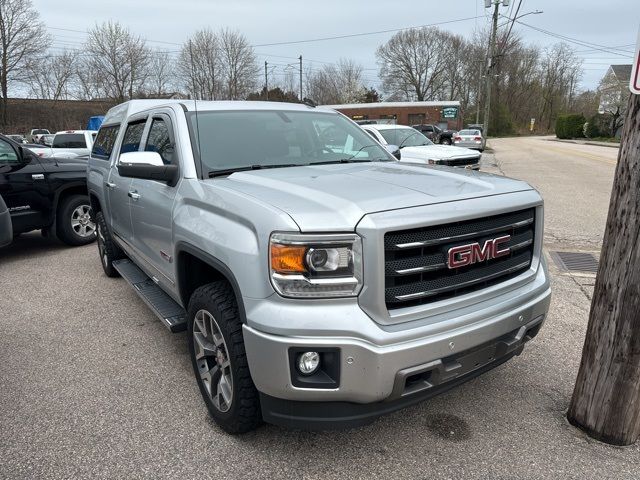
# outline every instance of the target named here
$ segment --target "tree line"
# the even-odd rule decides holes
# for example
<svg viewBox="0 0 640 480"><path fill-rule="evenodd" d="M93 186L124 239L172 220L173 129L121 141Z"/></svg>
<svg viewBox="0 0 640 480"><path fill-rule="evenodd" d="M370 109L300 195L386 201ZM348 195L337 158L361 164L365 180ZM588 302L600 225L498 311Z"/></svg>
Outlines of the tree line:
<svg viewBox="0 0 640 480"><path fill-rule="evenodd" d="M260 99L300 102L299 72L296 67L269 79L267 87L255 52L246 36L239 32L223 28L216 31L206 28L195 32L175 51L154 49L143 39L115 20L98 24L89 29L83 46L53 54L48 52L52 39L30 0L0 0L0 83L2 99L2 121L6 124L6 102L10 88L20 88L30 96L45 99L111 100L115 103L129 99L163 96L178 92L191 98L223 100ZM307 65L303 67L303 95L320 104L387 101L460 100L467 124L483 120L475 114L481 111L487 68L488 32L477 32L469 39L434 27L400 31L376 49L379 82L375 84L365 78L363 66L356 60L344 58L318 67ZM563 42L546 48L528 45L516 35L509 35L498 35L498 52L491 70L494 98L491 117L493 133L506 133L527 128L532 117L541 130L551 130L558 114L569 112L595 113L598 101L596 92L577 90L582 74L581 62L573 49Z"/></svg>

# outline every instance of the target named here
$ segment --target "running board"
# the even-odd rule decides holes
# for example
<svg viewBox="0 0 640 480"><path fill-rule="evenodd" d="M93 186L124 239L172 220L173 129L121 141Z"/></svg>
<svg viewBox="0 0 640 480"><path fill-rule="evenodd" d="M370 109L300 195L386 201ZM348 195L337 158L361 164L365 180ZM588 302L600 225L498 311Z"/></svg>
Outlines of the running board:
<svg viewBox="0 0 640 480"><path fill-rule="evenodd" d="M168 295L150 278L129 259L113 261L113 266L120 274L134 289L140 297L160 319L169 330L174 333L186 330L187 324L185 310Z"/></svg>

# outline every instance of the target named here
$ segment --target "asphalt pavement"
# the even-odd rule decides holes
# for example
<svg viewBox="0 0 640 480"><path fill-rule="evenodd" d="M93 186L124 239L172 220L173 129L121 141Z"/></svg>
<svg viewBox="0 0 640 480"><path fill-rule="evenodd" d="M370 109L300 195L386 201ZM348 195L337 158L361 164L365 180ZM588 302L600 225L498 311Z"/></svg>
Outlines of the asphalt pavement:
<svg viewBox="0 0 640 480"><path fill-rule="evenodd" d="M569 425L565 418L579 362L594 280L593 276L563 274L552 262L553 301L546 325L518 358L446 394L385 417L368 426L348 431L315 433L291 431L268 425L238 438L225 434L210 421L194 380L186 345L186 334L170 334L121 279L109 279L102 273L95 245L72 249L30 233L0 252L0 478L129 478L240 478L371 479L382 478L453 479L562 478L637 479L640 471L640 445L624 448L608 446L592 440ZM528 180L543 193L546 203L546 250L600 251L617 150L609 148L551 142L537 138L490 140L494 153L485 155L486 170Z"/></svg>

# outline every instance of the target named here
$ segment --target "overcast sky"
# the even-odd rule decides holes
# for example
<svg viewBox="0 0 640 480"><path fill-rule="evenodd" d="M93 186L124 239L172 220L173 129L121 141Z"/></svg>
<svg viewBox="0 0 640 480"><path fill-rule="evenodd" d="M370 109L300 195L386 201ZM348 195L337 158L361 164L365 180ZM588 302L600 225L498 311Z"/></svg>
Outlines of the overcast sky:
<svg viewBox="0 0 640 480"><path fill-rule="evenodd" d="M343 57L353 58L363 64L366 83L378 88L375 49L391 37L393 32L339 39L287 45L263 46L259 45L396 29L445 22L439 27L469 37L474 30L489 24L489 10L484 8L484 0L384 0L123 0L94 1L80 0L32 0L54 40L54 49L59 52L64 48L79 48L86 35L82 33L96 24L110 19L118 21L146 39L153 48L176 53L180 45L197 29L227 27L241 31L256 48L260 62L269 61L274 76L282 76L287 64L302 54L306 65L311 61L311 68L319 68L323 62L332 63ZM583 88L594 88L611 63L631 63L640 20L638 0L524 0L519 14L541 9L543 14L525 16L521 21L549 32L606 48L598 50L588 46L573 44L584 60ZM527 42L545 47L561 40L517 23L514 29ZM501 7L501 13L507 16L513 7ZM477 17L462 21L455 20Z"/></svg>

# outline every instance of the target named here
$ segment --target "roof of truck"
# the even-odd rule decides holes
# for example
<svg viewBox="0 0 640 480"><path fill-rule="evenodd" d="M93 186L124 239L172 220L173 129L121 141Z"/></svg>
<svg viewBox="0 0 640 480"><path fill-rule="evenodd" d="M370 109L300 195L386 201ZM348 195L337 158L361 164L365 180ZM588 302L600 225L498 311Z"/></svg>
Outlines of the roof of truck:
<svg viewBox="0 0 640 480"><path fill-rule="evenodd" d="M290 111L307 111L316 109L304 104L280 102L250 101L201 101L173 99L174 100L162 99L142 99L140 100L132 100L118 105L110 109L105 117L103 124L109 124L120 123L126 118L137 113L147 110L164 106L175 105L180 105L187 111L210 111L235 110L267 110ZM318 108L319 110L328 111L327 109Z"/></svg>

